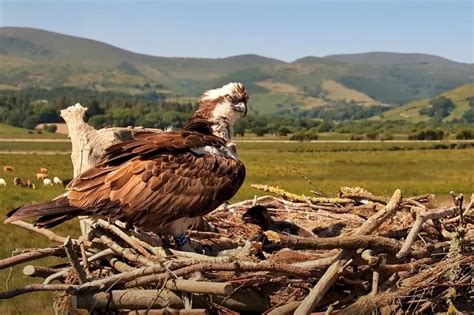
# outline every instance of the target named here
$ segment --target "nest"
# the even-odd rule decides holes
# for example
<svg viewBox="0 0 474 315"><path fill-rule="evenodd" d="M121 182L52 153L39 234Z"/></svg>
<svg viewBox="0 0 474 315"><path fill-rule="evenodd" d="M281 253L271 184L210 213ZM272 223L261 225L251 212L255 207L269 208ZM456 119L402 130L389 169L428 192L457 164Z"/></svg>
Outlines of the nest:
<svg viewBox="0 0 474 315"><path fill-rule="evenodd" d="M383 314L437 312L474 312L473 267L473 199L465 206L462 195L453 195L453 207L433 208L430 203L431 194L402 198L399 189L389 198L374 195L360 188L341 188L337 198L296 195L271 186L253 185L257 189L275 194L220 207L205 217L188 232L196 253L177 251L172 241L167 237L100 220L94 223L88 236L75 239L64 237L21 221L13 223L62 244L49 248L25 250L19 254L0 261L0 269L48 256L68 257L66 263L56 266L27 265L23 271L26 276L44 278L43 282L0 293L0 300L35 291L56 291L55 308L64 311L86 310L98 314L138 314L151 310L156 314L236 314L240 313L305 314L315 311L338 314L362 314L378 311Z"/></svg>

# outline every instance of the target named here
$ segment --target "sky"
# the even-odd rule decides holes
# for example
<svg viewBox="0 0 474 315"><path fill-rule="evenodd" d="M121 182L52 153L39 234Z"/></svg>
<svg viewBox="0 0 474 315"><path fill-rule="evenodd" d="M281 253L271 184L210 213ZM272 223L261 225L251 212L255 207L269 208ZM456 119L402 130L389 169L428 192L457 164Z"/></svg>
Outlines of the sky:
<svg viewBox="0 0 474 315"><path fill-rule="evenodd" d="M173 0L136 1L114 0L81 0L48 0L26 1L0 0L0 26L31 27L93 39L136 52L159 56L186 57L224 57L249 53L290 61L306 56L323 56L333 54L356 53L372 51L383 51L433 54L461 62L474 63L473 16L473 0L314 0L219 0L195 1Z"/></svg>

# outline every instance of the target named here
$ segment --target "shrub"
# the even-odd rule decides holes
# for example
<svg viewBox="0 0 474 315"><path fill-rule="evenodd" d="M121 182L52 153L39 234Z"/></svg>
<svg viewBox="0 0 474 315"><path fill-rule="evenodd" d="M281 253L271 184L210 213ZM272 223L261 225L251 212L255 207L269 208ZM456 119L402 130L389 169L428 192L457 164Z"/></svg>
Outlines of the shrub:
<svg viewBox="0 0 474 315"><path fill-rule="evenodd" d="M359 134L352 134L350 140L356 141L363 140L363 136Z"/></svg>
<svg viewBox="0 0 474 315"><path fill-rule="evenodd" d="M426 129L427 130L423 130L410 134L408 138L410 140L440 140L444 138L444 133L442 130Z"/></svg>
<svg viewBox="0 0 474 315"><path fill-rule="evenodd" d="M313 130L310 130L306 131L302 131L294 133L290 138L290 140L305 141L318 140L319 136L317 132Z"/></svg>
<svg viewBox="0 0 474 315"><path fill-rule="evenodd" d="M57 125L53 124L44 124L43 127L43 129L49 132L54 133L57 131Z"/></svg>
<svg viewBox="0 0 474 315"><path fill-rule="evenodd" d="M381 135L380 139L383 140L393 140L394 138L392 134L390 133L385 133Z"/></svg>
<svg viewBox="0 0 474 315"><path fill-rule="evenodd" d="M366 139L370 140L374 140L376 139L378 135L377 132L371 131L372 132L367 132L365 135Z"/></svg>
<svg viewBox="0 0 474 315"><path fill-rule="evenodd" d="M460 130L456 135L456 139L461 140L467 140L474 139L474 131L472 130Z"/></svg>

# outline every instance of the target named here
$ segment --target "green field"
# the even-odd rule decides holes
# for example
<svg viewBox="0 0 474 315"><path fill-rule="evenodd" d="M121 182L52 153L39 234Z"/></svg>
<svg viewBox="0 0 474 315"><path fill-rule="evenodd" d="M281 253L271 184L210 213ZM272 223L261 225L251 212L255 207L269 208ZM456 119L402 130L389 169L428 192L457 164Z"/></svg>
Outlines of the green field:
<svg viewBox="0 0 474 315"><path fill-rule="evenodd" d="M0 123L0 139L5 138L9 139L10 138L21 139L25 138L46 139L67 139L67 136L63 134L52 133L42 130L40 132L26 129L22 128L15 127L10 125Z"/></svg>
<svg viewBox="0 0 474 315"><path fill-rule="evenodd" d="M378 194L390 195L396 188L401 188L404 195L413 195L430 192L439 195L446 195L451 190L467 195L474 191L474 175L471 168L474 163L474 151L473 147L462 149L448 149L451 145L429 142L409 143L290 143L266 142L268 143L238 143L239 153L247 168L247 177L245 183L234 199L234 201L251 198L256 194L265 194L249 187L253 183L275 185L293 192L309 194L309 190L314 188L303 179L301 173L306 176L325 193L336 196L339 186L359 186ZM40 166L49 168L51 175L66 179L71 177L72 168L69 156L65 154L51 155L34 154L30 155L5 154L0 156L0 176L7 181L7 188L0 187L0 218L8 210L30 202L46 200L63 192L63 188L58 186L46 188L39 183L36 190L16 188L12 184L14 176L34 179L35 174ZM35 294L16 298L8 302L0 301L0 314L51 314L52 311L48 294ZM36 247L44 246L51 243L13 226L0 224L0 235L5 244L0 248L0 258L9 257L15 248ZM32 283L32 279L25 279L20 276L22 267L14 267L14 275L8 284L10 288ZM62 235L79 233L77 221L71 221L55 228ZM9 270L2 270L0 274L0 288L5 289ZM3 165L14 165L15 173L3 173Z"/></svg>

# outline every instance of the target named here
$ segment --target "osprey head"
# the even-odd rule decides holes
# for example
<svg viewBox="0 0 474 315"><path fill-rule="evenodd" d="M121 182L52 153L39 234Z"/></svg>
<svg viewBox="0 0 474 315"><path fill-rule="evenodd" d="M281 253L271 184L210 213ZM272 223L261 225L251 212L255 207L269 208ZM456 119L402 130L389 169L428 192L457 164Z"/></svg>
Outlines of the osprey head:
<svg viewBox="0 0 474 315"><path fill-rule="evenodd" d="M209 122L212 127L214 134L230 141L233 131L233 127L238 119L245 116L247 113L247 102L249 98L248 94L244 86L240 83L229 83L220 88L218 88L206 91L201 97L198 104L198 108L191 118L189 122L200 119L203 119Z"/></svg>

